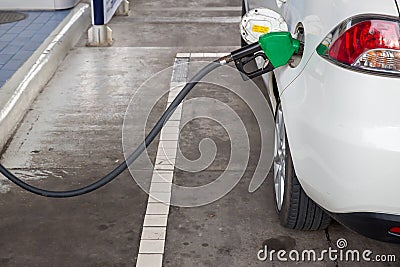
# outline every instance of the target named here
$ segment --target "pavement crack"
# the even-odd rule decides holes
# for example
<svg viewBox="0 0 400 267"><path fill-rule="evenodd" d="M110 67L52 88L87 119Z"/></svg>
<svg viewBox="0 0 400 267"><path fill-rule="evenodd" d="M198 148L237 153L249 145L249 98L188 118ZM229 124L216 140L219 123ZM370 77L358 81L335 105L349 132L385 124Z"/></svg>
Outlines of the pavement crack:
<svg viewBox="0 0 400 267"><path fill-rule="evenodd" d="M324 230L326 239L328 243L329 247L333 247L332 241L330 237L329 230L329 226L328 228ZM334 260L335 267L339 267L338 260L336 260L338 259Z"/></svg>
<svg viewBox="0 0 400 267"><path fill-rule="evenodd" d="M26 133L26 136L29 136L32 131L34 126L35 126L35 122L36 123L39 121L40 115L37 115L33 122L31 124ZM27 140L27 138L24 138L23 141L21 141L16 151L20 151L20 150ZM29 110L32 111L32 110L33 109Z"/></svg>

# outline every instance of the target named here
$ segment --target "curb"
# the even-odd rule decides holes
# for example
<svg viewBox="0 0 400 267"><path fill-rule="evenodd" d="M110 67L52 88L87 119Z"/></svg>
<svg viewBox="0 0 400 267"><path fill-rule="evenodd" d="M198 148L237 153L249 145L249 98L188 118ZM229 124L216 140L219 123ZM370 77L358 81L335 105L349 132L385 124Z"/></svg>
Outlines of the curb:
<svg viewBox="0 0 400 267"><path fill-rule="evenodd" d="M3 149L33 102L51 78L69 51L78 41L83 33L90 25L90 6L87 4L78 4L70 13L33 54L4 85L0 91L0 151Z"/></svg>

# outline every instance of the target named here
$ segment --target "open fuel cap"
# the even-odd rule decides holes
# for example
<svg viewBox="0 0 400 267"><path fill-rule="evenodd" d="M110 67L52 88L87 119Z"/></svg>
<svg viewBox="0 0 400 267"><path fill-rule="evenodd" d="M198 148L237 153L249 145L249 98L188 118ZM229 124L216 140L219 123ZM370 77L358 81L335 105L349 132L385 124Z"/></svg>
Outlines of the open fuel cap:
<svg viewBox="0 0 400 267"><path fill-rule="evenodd" d="M256 8L247 12L242 18L240 26L241 34L243 39L249 44L254 43L258 41L260 36L267 33L271 32L275 32L288 31L288 27L286 22L280 14L270 9L264 8Z"/></svg>

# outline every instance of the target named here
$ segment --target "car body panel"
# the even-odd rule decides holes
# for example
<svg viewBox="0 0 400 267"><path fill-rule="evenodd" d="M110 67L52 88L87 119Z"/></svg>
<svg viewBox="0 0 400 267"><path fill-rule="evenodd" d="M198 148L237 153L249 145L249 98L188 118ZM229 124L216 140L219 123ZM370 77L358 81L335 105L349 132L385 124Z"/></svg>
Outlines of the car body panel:
<svg viewBox="0 0 400 267"><path fill-rule="evenodd" d="M360 73L338 67L314 53L300 78L295 80L281 97L288 137L297 176L306 193L320 205L331 212L371 212L393 214L400 214L400 196L397 185L400 178L400 106L398 102L400 98L400 79L389 78Z"/></svg>
<svg viewBox="0 0 400 267"><path fill-rule="evenodd" d="M359 15L370 14L399 17L398 8L394 0L375 1L319 0L288 0L279 9L275 0L271 1L249 0L248 8L263 7L270 8L282 14L285 19L292 34L299 22L303 23L305 34L305 48L302 60L296 68L285 66L274 71L276 78L286 124L286 128L294 165L299 180L308 196L325 209L333 213L370 212L400 215L400 196L397 187L400 176L400 110L398 103L400 96L400 79L361 73L340 67L324 59L315 52L317 46L337 25L349 18ZM271 75L264 75L265 79L268 85Z"/></svg>

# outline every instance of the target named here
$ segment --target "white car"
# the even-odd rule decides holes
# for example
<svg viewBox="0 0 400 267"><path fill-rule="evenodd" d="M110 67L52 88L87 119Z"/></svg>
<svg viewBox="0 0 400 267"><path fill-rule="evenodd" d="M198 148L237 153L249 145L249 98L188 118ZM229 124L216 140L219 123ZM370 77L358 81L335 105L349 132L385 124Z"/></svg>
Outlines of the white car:
<svg viewBox="0 0 400 267"><path fill-rule="evenodd" d="M400 0L368 0L358 1L336 0L243 0L244 11L262 7L274 10L284 18L290 32L304 43L304 52L297 62L277 69L272 73L264 75L275 114L276 128L274 171L274 189L276 206L282 225L292 229L313 230L327 228L331 217L355 231L371 238L400 243L400 25L399 14Z"/></svg>

